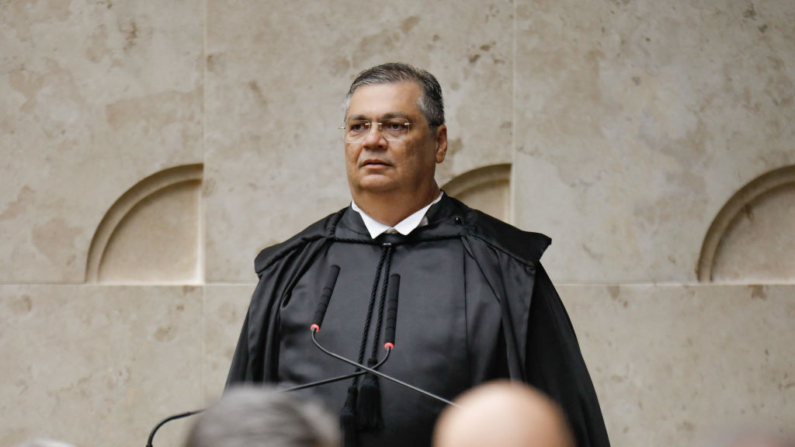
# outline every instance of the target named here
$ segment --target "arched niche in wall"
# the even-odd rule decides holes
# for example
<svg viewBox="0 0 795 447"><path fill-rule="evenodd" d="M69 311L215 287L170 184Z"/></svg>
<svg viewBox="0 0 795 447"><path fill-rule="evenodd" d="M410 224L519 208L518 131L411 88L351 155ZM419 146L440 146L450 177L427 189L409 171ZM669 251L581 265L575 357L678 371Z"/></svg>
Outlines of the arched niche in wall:
<svg viewBox="0 0 795 447"><path fill-rule="evenodd" d="M200 163L169 168L156 173L140 181L121 196L109 209L95 232L89 252L86 278L86 282L93 283L142 284L161 283L196 284L202 281L200 240L201 236L200 215L201 186L203 167Z"/></svg>
<svg viewBox="0 0 795 447"><path fill-rule="evenodd" d="M762 175L745 186L729 200L714 220L705 238L697 271L699 280L703 282L731 282L754 283L795 282L795 194L795 166L789 166Z"/></svg>
<svg viewBox="0 0 795 447"><path fill-rule="evenodd" d="M510 222L511 217L510 190L511 164L498 164L478 168L459 175L444 185L442 189L452 197L456 198L471 207L482 211L506 222Z"/></svg>

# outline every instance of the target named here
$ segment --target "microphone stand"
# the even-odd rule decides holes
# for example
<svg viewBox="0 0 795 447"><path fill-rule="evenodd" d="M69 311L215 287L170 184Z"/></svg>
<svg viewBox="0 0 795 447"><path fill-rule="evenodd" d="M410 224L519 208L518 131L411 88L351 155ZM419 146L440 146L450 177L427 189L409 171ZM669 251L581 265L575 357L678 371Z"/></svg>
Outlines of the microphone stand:
<svg viewBox="0 0 795 447"><path fill-rule="evenodd" d="M321 351L330 356L344 362L362 369L364 373L369 373L393 382L413 390L427 396L445 403L452 406L460 407L460 405L424 390L378 371L348 359L332 352L326 349L318 343L315 336L317 329L313 327L311 335L314 343ZM386 348L390 351L391 351L391 348Z"/></svg>
<svg viewBox="0 0 795 447"><path fill-rule="evenodd" d="M360 376L369 373L366 371L360 370L350 374L323 380L300 385L280 390L280 392L289 392L336 382ZM389 359L392 349L387 347L387 352L384 358L377 364L373 366L373 369L378 369Z"/></svg>
<svg viewBox="0 0 795 447"><path fill-rule="evenodd" d="M157 431L164 425L169 422L173 420L181 419L187 417L200 413L204 411L204 409L197 410L178 414L169 417L163 420L154 427L150 434L147 442L146 447L153 447L153 439Z"/></svg>
<svg viewBox="0 0 795 447"><path fill-rule="evenodd" d="M340 381L363 375L368 373L368 371L360 370L350 374L300 385L294 387L278 390L278 392L290 392ZM153 439L156 433L162 426L171 421L180 419L201 413L204 409L197 410L173 415L163 420L156 425L150 433L146 447L153 447ZM373 366L373 369L380 368L389 358L392 351L392 347L387 347L385 356L379 363ZM313 326L313 340L315 330Z"/></svg>
<svg viewBox="0 0 795 447"><path fill-rule="evenodd" d="M316 338L316 333L320 330L340 268L334 264L330 270L330 274L323 289L310 329L313 343L324 353L338 360L356 367L357 371L351 374L300 385L282 390L279 392L289 392L335 382L366 374L372 374L398 384L432 398L452 406L460 407L460 405L383 373L377 371L389 358L394 346L397 312L397 298L400 281L400 275L391 275L390 280L386 327L386 342L384 346L387 352L382 360L371 368L348 359L332 352L320 345ZM150 434L146 447L153 447L153 439L159 428L170 421L180 419L201 413L204 409L178 414L166 418L156 425Z"/></svg>

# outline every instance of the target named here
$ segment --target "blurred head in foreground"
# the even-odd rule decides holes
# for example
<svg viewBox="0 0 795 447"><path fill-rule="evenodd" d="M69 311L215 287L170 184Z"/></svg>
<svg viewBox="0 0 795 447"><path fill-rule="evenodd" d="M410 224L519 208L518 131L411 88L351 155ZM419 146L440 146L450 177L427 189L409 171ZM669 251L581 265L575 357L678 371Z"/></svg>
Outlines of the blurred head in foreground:
<svg viewBox="0 0 795 447"><path fill-rule="evenodd" d="M439 418L434 432L434 447L478 447L482 446L499 447L574 447L573 437L563 414L556 403L538 391L525 385L501 381L482 385L464 394L456 401L461 407L448 407Z"/></svg>
<svg viewBox="0 0 795 447"><path fill-rule="evenodd" d="M239 387L226 392L220 401L201 414L188 436L186 447L339 447L339 435L336 421L330 417L322 407L315 403L298 400L296 395L277 392L269 388Z"/></svg>

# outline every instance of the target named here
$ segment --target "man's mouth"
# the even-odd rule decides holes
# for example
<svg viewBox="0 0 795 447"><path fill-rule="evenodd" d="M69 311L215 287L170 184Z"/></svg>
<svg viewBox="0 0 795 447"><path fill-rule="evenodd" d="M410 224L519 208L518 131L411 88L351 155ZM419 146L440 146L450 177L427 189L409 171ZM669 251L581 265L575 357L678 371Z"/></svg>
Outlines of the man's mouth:
<svg viewBox="0 0 795 447"><path fill-rule="evenodd" d="M390 166L390 164L382 160L374 159L366 159L362 164L363 167L366 166L376 167L381 166Z"/></svg>

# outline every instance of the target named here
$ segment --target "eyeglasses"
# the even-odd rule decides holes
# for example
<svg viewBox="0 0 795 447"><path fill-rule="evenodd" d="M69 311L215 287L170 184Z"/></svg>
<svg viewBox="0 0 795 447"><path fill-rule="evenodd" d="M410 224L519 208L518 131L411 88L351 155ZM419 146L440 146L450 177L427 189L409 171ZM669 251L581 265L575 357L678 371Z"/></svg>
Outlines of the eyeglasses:
<svg viewBox="0 0 795 447"><path fill-rule="evenodd" d="M393 119L387 119L374 123L378 125L378 130L383 137L389 141L400 141L408 135L411 123L407 120L403 118L397 118ZM366 138L369 134L373 123L368 120L351 120L338 129L344 130L344 140L348 143L358 142Z"/></svg>

